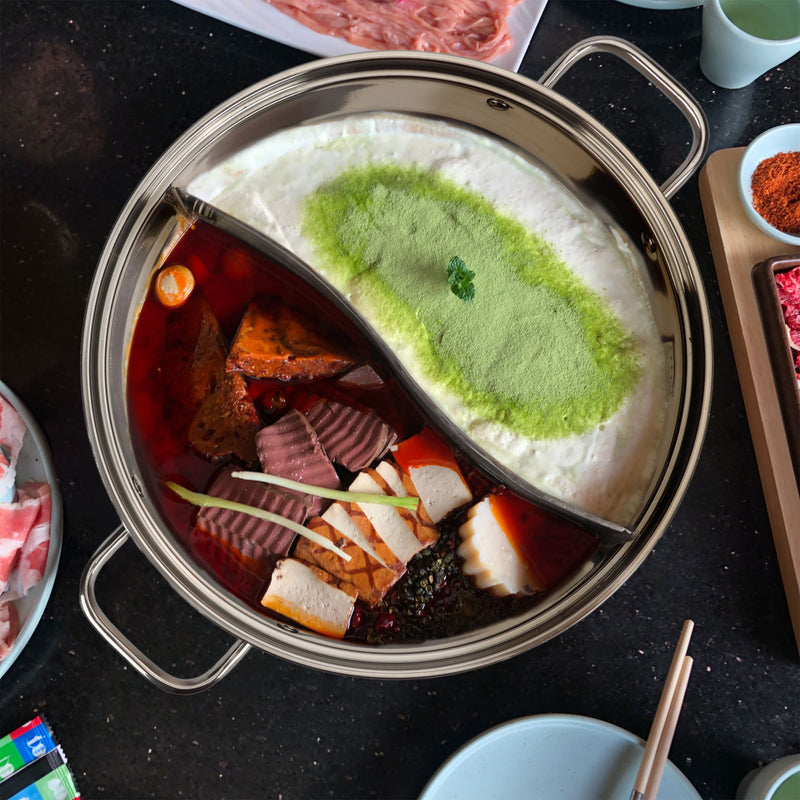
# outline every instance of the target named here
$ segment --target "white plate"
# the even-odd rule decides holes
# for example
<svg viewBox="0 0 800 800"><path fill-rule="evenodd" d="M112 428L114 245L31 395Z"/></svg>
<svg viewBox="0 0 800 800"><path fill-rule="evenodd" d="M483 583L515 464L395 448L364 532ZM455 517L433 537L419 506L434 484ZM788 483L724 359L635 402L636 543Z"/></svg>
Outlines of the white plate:
<svg viewBox="0 0 800 800"><path fill-rule="evenodd" d="M580 716L564 715L541 715L519 719L495 727L465 745L444 763L424 789L420 800L557 800L629 800L643 752L644 742L629 732L608 723ZM671 762L667 761L657 795L662 800L702 800L689 781Z"/></svg>
<svg viewBox="0 0 800 800"><path fill-rule="evenodd" d="M333 56L364 52L364 48L354 46L344 39L317 33L272 7L264 0L173 0L178 4L257 34L319 56ZM513 41L512 48L492 61L493 65L516 71L521 63L548 0L523 0L509 16L509 26Z"/></svg>
<svg viewBox="0 0 800 800"><path fill-rule="evenodd" d="M650 9L665 10L671 10L702 6L705 0L617 0L628 5Z"/></svg>
<svg viewBox="0 0 800 800"><path fill-rule="evenodd" d="M45 570L42 580L24 597L15 601L20 623L19 633L9 653L0 663L0 678L9 669L29 640L42 616L52 590L60 555L62 540L62 514L61 501L49 448L43 434L35 420L20 399L0 380L0 393L19 413L27 427L16 468L17 472L17 486L30 479L49 483L51 499L51 519L50 542Z"/></svg>

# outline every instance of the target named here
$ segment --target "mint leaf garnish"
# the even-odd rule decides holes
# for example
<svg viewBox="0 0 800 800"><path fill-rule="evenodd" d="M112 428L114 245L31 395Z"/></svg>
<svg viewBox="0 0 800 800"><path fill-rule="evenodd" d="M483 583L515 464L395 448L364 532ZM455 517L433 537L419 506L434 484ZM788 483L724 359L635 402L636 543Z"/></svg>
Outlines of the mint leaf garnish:
<svg viewBox="0 0 800 800"><path fill-rule="evenodd" d="M447 270L448 280L450 284L451 290L458 298L465 302L472 302L475 296L475 287L472 281L475 276L474 271L468 269L463 259L457 256L453 256L450 260Z"/></svg>

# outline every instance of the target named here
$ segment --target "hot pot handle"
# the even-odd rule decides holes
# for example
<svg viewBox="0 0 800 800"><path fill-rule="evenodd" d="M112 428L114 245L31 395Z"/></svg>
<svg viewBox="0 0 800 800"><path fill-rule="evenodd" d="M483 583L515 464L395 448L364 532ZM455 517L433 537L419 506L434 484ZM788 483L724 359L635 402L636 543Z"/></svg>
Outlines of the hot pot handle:
<svg viewBox="0 0 800 800"><path fill-rule="evenodd" d="M649 56L632 44L617 37L596 36L584 39L568 50L541 76L539 83L550 89L578 61L594 52L603 52L615 55L629 64L650 81L669 99L674 103L688 121L692 131L692 141L689 153L681 165L660 187L667 199L671 198L691 176L700 165L705 155L709 138L708 122L702 108L687 90Z"/></svg>
<svg viewBox="0 0 800 800"><path fill-rule="evenodd" d="M103 567L125 543L130 535L121 525L97 550L85 568L81 579L79 600L83 611L93 626L114 649L127 660L130 665L157 687L167 692L178 694L191 694L206 690L227 675L250 650L251 644L239 640L207 671L193 678L178 678L160 668L127 639L100 608L95 593L95 583Z"/></svg>

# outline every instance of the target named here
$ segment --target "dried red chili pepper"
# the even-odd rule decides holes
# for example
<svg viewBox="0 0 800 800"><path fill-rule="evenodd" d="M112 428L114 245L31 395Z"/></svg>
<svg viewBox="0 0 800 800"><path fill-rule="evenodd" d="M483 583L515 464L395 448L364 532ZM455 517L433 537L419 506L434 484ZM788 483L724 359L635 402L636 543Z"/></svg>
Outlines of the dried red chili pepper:
<svg viewBox="0 0 800 800"><path fill-rule="evenodd" d="M800 234L800 152L782 152L760 162L753 174L751 184L754 208L769 224L783 232L791 234Z"/></svg>

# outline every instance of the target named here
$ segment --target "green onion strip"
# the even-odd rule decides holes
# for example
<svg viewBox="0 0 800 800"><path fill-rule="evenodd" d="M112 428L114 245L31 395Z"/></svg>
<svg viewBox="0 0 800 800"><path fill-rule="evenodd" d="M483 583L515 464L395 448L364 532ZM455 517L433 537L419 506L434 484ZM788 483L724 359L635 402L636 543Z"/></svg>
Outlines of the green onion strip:
<svg viewBox="0 0 800 800"><path fill-rule="evenodd" d="M288 528L338 555L346 561L351 560L351 556L342 550L325 537L306 527L289 519L269 511L237 502L189 490L171 481L166 481L167 487L184 500L201 507L215 507L244 513Z"/></svg>
<svg viewBox="0 0 800 800"><path fill-rule="evenodd" d="M330 499L361 504L367 503L387 505L404 508L413 511L417 510L419 501L418 497L408 496L404 497L391 495L330 489L325 487L313 486L289 479L260 472L240 471L233 471L232 477L270 484Z"/></svg>

